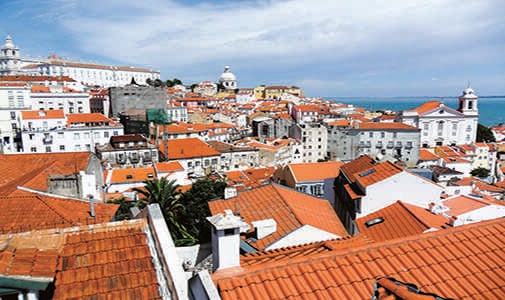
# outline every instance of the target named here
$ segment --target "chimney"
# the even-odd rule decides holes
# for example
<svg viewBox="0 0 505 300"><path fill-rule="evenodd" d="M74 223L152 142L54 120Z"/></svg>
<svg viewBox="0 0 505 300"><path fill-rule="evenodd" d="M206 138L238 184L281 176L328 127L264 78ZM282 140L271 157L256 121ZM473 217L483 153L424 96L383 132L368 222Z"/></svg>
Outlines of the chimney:
<svg viewBox="0 0 505 300"><path fill-rule="evenodd" d="M93 195L89 194L87 196L89 200L90 204L90 216L93 218L95 218L95 214L94 199Z"/></svg>
<svg viewBox="0 0 505 300"><path fill-rule="evenodd" d="M226 187L224 191L224 199L226 200L228 199L237 197L237 191L236 187Z"/></svg>
<svg viewBox="0 0 505 300"><path fill-rule="evenodd" d="M219 213L218 214L207 218L207 220L212 224L212 241L213 263L213 271L227 268L240 266L240 232L248 232L249 226L243 221L241 217L234 215L231 210L225 210L225 214Z"/></svg>
<svg viewBox="0 0 505 300"><path fill-rule="evenodd" d="M271 219L267 219L256 221L251 222L252 225L254 229L255 237L257 239L261 239L275 232L276 232L276 222L274 219L270 218Z"/></svg>

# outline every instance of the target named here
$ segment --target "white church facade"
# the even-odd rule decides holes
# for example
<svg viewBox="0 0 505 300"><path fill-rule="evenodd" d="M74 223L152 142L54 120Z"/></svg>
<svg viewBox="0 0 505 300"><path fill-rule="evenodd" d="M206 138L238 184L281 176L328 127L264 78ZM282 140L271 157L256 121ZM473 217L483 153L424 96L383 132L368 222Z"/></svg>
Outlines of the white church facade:
<svg viewBox="0 0 505 300"><path fill-rule="evenodd" d="M400 112L398 121L421 129L421 146L425 148L446 145L459 145L472 143L476 141L477 130L479 114L478 109L478 98L473 89L467 87L459 98L459 104L457 109L452 108L439 101L428 101L418 107Z"/></svg>
<svg viewBox="0 0 505 300"><path fill-rule="evenodd" d="M90 63L75 62L52 55L47 58L38 58L24 57L20 56L19 48L14 45L10 36L7 36L5 44L0 49L0 75L33 75L56 76L68 76L81 83L88 86L112 87L125 85L131 83L132 78L139 84L144 84L147 79L160 79L160 72L151 69L126 66L113 66Z"/></svg>

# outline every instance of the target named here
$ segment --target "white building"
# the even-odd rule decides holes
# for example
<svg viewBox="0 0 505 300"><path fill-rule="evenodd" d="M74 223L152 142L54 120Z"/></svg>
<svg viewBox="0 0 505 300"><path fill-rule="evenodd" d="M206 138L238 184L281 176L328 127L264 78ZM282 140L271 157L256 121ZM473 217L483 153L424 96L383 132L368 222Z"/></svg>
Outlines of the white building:
<svg viewBox="0 0 505 300"><path fill-rule="evenodd" d="M88 92L79 92L65 87L57 86L51 86L47 87L41 86L33 86L31 89L31 98L32 110L63 110L65 114L82 113L90 113L90 96Z"/></svg>
<svg viewBox="0 0 505 300"><path fill-rule="evenodd" d="M292 132L291 135L294 138L301 141L302 145L302 162L316 162L325 159L327 154L328 139L328 135L327 128L323 124L317 123L300 123L302 124L297 124L291 127Z"/></svg>
<svg viewBox="0 0 505 300"><path fill-rule="evenodd" d="M14 140L20 128L20 111L30 109L30 88L24 84L20 83L0 83L0 139L1 137L0 146L0 152L5 153L15 152L17 148Z"/></svg>
<svg viewBox="0 0 505 300"><path fill-rule="evenodd" d="M388 161L382 163L378 163L369 156L364 155L348 163L341 167L339 176L335 182L335 209L340 218L350 233L356 233L355 219L366 216L374 212L392 204L401 199L405 202L414 205L427 208L429 203L438 201L444 188L430 180L410 172Z"/></svg>
<svg viewBox="0 0 505 300"><path fill-rule="evenodd" d="M62 110L41 110L37 111L21 111L21 127L22 125L21 137L22 147L21 152L35 152L39 153L58 152L64 152L95 151L95 145L103 145L108 143L111 136L120 135L124 135L123 126L100 114L73 114L65 115Z"/></svg>
<svg viewBox="0 0 505 300"><path fill-rule="evenodd" d="M401 122L421 129L421 143L422 147L431 147L445 145L449 145L466 144L475 142L479 115L478 110L478 98L471 88L467 88L459 98L459 105L458 109L451 108L439 101L429 101L418 107L400 112L398 119Z"/></svg>
<svg viewBox="0 0 505 300"><path fill-rule="evenodd" d="M340 120L327 123L328 129L328 157L332 159L351 160L364 154L373 155L379 155L404 161L409 165L415 165L419 159L420 137L419 129L416 127L396 122L369 122L365 123L353 122L346 120Z"/></svg>
<svg viewBox="0 0 505 300"><path fill-rule="evenodd" d="M33 58L20 56L19 48L14 45L10 36L7 36L5 45L0 50L0 74L7 75L14 74L37 75L60 76L69 76L77 81L89 86L99 86L103 87L122 86L131 83L132 77L138 84L144 84L147 79L160 79L160 71L143 68L139 68L127 66L114 66L77 62L63 59L53 55L48 58Z"/></svg>

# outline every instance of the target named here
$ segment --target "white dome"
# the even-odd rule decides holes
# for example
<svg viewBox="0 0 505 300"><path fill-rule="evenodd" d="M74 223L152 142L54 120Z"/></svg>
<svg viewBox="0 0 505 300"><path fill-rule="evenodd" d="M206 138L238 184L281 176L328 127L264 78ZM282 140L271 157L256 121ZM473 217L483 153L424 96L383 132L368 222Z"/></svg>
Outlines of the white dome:
<svg viewBox="0 0 505 300"><path fill-rule="evenodd" d="M230 71L230 67L229 66L225 66L225 70L224 71L219 78L219 82L221 83L225 82L229 82L236 81L236 76Z"/></svg>
<svg viewBox="0 0 505 300"><path fill-rule="evenodd" d="M475 94L473 89L469 87L467 88L463 91L463 93L462 97L467 98L478 98Z"/></svg>

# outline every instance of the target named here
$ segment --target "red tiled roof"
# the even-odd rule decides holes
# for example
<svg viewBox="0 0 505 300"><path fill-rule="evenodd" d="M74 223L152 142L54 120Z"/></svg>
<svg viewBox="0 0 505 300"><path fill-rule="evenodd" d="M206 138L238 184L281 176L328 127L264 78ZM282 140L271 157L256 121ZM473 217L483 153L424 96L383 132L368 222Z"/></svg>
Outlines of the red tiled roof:
<svg viewBox="0 0 505 300"><path fill-rule="evenodd" d="M364 187L374 184L392 176L402 172L404 169L388 161L386 161L381 163L377 164L370 168L365 170L361 170L353 174L353 176L360 185Z"/></svg>
<svg viewBox="0 0 505 300"><path fill-rule="evenodd" d="M78 114L68 114L67 117L67 124L69 125L73 124L94 123L109 123L110 126L120 126L120 124L116 123L116 122L100 113L82 113Z"/></svg>
<svg viewBox="0 0 505 300"><path fill-rule="evenodd" d="M289 168L293 174L297 182L311 181L315 181L338 177L340 171L340 167L344 164L339 161L327 161L329 162L305 163L292 163L288 165Z"/></svg>
<svg viewBox="0 0 505 300"><path fill-rule="evenodd" d="M154 171L153 167L137 167L139 168L134 168L114 169L106 170L106 173L112 173L110 179L110 183L126 183L141 182L145 180L152 179L156 177L155 171ZM105 178L109 177L105 174Z"/></svg>
<svg viewBox="0 0 505 300"><path fill-rule="evenodd" d="M198 157L216 156L220 156L220 152L216 151L204 142L197 138L188 138L184 139L173 139L167 141L169 154L168 155L168 160L186 159ZM164 142L162 141L159 145L159 150L165 155Z"/></svg>
<svg viewBox="0 0 505 300"><path fill-rule="evenodd" d="M403 237L420 234L431 228L441 229L441 227L447 223L447 219L441 215L435 215L426 209L407 204L400 201L395 202L395 203L356 220L356 224L358 227L360 234L365 235L373 240L378 242ZM382 218L383 222L368 227L365 222L372 220Z"/></svg>
<svg viewBox="0 0 505 300"><path fill-rule="evenodd" d="M68 76L43 76L23 75L2 75L4 76L0 76L0 81L5 82L43 82L47 81L66 82L76 82L76 81Z"/></svg>
<svg viewBox="0 0 505 300"><path fill-rule="evenodd" d="M439 108L443 103L439 101L428 101L413 109L417 111L419 115L421 115Z"/></svg>
<svg viewBox="0 0 505 300"><path fill-rule="evenodd" d="M226 172L226 177L225 179L228 185L235 186L238 190L242 190L246 188L251 188L260 186L269 183L275 169L274 167L265 167L263 168L251 168L243 170L231 171Z"/></svg>
<svg viewBox="0 0 505 300"><path fill-rule="evenodd" d="M476 210L489 205L487 202L471 197L464 195L460 195L453 197L449 198L443 201L443 205L451 209L446 213L452 216L458 216L465 213Z"/></svg>
<svg viewBox="0 0 505 300"><path fill-rule="evenodd" d="M109 222L113 217L119 206L115 204L109 204L95 203L95 218L90 217L90 206L89 202L68 198L53 197L26 193L25 196L18 196L0 197L0 234L5 233L11 233L52 228L60 228L88 224L104 222Z"/></svg>
<svg viewBox="0 0 505 300"><path fill-rule="evenodd" d="M497 193L503 193L505 190L503 187L496 186L494 185L488 184L485 182L474 177L466 177L459 180L455 181L454 182L455 185L464 186L468 186L472 185L472 182L475 186L475 187L482 191L492 192Z"/></svg>
<svg viewBox="0 0 505 300"><path fill-rule="evenodd" d="M252 241L249 243L258 249L263 249L286 235L292 231L304 225L309 225L340 236L348 236L347 232L328 201L319 199L275 184L268 185L239 193L237 197L225 200L209 201L209 207L212 215L224 212L225 209L229 209L240 214L248 224L249 222L273 218L277 224L277 231L268 236L256 241Z"/></svg>
<svg viewBox="0 0 505 300"><path fill-rule="evenodd" d="M341 167L341 172L343 172L349 180L350 182L354 182L355 180L354 174L359 173L368 169L374 166L375 162L370 156L366 155L363 155L358 158L351 161L345 164Z"/></svg>
<svg viewBox="0 0 505 300"><path fill-rule="evenodd" d="M63 110L32 110L28 111L21 111L21 115L23 120L40 119L64 119L65 116Z"/></svg>
<svg viewBox="0 0 505 300"><path fill-rule="evenodd" d="M71 153L65 153L13 154L6 155L0 153L0 163L2 170L0 177L0 195L8 195L16 192L17 186L21 186L44 191L48 191L47 181L47 177L51 175L62 174L73 174L86 169L92 155L90 152L75 152Z"/></svg>
<svg viewBox="0 0 505 300"><path fill-rule="evenodd" d="M420 131L420 129L416 127L402 123L396 122L364 122L360 123L356 123L359 124L357 129L360 130L387 130L408 131Z"/></svg>
<svg viewBox="0 0 505 300"><path fill-rule="evenodd" d="M439 159L440 157L437 155L426 149L420 149L419 154L419 160L422 161L435 161Z"/></svg>
<svg viewBox="0 0 505 300"><path fill-rule="evenodd" d="M147 242L145 229L148 225L145 219L60 229L56 231L54 229L28 233L0 236L0 243L6 241L8 250L0 251L0 275L8 278L15 275L21 275L24 280L40 280L40 276L49 281L54 283L53 299L162 299L151 252Z"/></svg>
<svg viewBox="0 0 505 300"><path fill-rule="evenodd" d="M214 273L212 277L223 300L238 299L372 299L374 283L378 278L393 277L400 281L414 284L423 291L428 291L443 297L458 299L505 299L505 218L491 221L457 227L405 238L362 246L335 252L307 255L305 260L283 260L281 264L269 263L229 270L225 269Z"/></svg>
<svg viewBox="0 0 505 300"><path fill-rule="evenodd" d="M184 169L181 164L177 161L172 161L170 162L160 162L155 164L157 171L161 173L165 173L179 171L183 171Z"/></svg>

